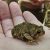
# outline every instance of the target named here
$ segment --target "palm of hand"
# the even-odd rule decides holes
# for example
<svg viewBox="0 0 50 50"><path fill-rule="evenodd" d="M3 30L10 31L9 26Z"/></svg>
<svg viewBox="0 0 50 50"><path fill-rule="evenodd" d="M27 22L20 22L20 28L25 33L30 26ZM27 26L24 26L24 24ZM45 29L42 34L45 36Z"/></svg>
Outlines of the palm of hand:
<svg viewBox="0 0 50 50"><path fill-rule="evenodd" d="M5 50L16 50L17 48L20 50L23 48L26 49L26 50L30 48L30 50L32 49L32 47L30 46L28 47L26 44L23 43L24 43L18 40L16 40L12 38L5 37L0 39L1 48L0 49L4 50L5 49ZM43 26L45 31L45 35L42 42L39 43L38 47L36 46L33 47L33 49L37 50L40 45L40 49L45 49L46 48L46 50L48 50L50 47L46 47L46 44L47 44L47 46L50 46L49 42L50 42L50 34L49 33L50 33L50 30L47 29L45 26ZM42 26L42 24L37 19L35 19L34 15L31 13L27 11L23 13L25 20L27 20L27 22L32 23L32 24L35 23L35 24ZM12 2L10 7L11 10L13 10L13 11L11 11L11 13L13 15L13 18L15 13L15 16L22 16L22 13L19 7L18 4L15 3L15 2ZM21 22L22 23L22 22L25 22L24 19L22 17L19 17L20 19L15 22L15 20L13 19L14 22L13 23L14 23L14 26L17 25ZM5 30L4 31L5 32L5 35L8 35L9 36L9 33L12 33L8 31L8 32L6 31L7 29L6 27L4 27L5 25L10 25L10 24L4 24L3 19L2 19L2 25ZM0 6L0 9L3 5L6 5L5 2L0 1L0 5L2 5L2 6ZM4 14L2 15L2 12L3 10L2 11L0 10L0 13L2 17L3 18L3 16L5 17ZM8 19L10 19L9 15L10 13L8 14ZM12 20L10 20L10 21L12 25L11 26L12 26L13 24L12 24ZM7 16L7 13L6 13L6 16ZM28 17L28 14L29 14L29 17ZM6 20L7 20L7 17L6 17ZM10 37L11 37L11 34L10 34ZM16 5L15 7L14 5ZM12 8L14 6L14 8ZM16 7L17 5L18 7ZM35 19L34 21L33 19ZM5 18L4 21L5 21ZM37 21L38 21L38 24ZM1 4L1 3L3 3ZM18 8L16 9L16 8ZM20 20L20 22L19 21ZM17 24L16 23L17 22ZM10 46L10 45L12 45ZM15 4L14 3L15 3ZM6 8L5 8L6 9ZM6 11L6 10L5 10ZM9 11L8 11L9 12ZM31 17L30 16L31 16ZM22 20L21 19L22 19ZM8 21L9 22L9 21ZM21 22L22 21L22 22ZM19 23L18 23L19 22ZM3 25L4 24L4 25ZM7 26L8 27L8 26ZM9 27L10 28L10 27ZM11 27L12 28L12 27ZM6 29L5 28L6 28ZM8 29L9 30L9 29ZM11 30L11 29L10 29ZM18 46L18 47L17 47ZM27 48L26 47L27 47ZM7 49L8 48L8 49ZM20 48L20 49L19 49Z"/></svg>

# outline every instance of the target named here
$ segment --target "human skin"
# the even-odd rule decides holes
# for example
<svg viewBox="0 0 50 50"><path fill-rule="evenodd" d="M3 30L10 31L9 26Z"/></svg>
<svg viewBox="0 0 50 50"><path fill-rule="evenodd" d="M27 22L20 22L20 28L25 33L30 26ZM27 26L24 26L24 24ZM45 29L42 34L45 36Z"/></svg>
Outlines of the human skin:
<svg viewBox="0 0 50 50"><path fill-rule="evenodd" d="M39 44L38 45L34 45L32 46L28 45L23 42L19 40L16 40L12 38L6 38L8 37L1 39L0 40L0 50L18 50L16 49L20 50L24 50L22 49L27 50L49 50L50 48L50 30L48 30L45 26L45 38L44 36L43 41L39 42ZM27 22L29 20L28 18ZM32 20L31 24L33 22ZM17 7L17 9L18 9L18 8ZM17 11L17 13L18 13L18 12ZM26 13L26 12L25 11L25 13ZM25 15L24 14L24 16L25 16ZM27 17L27 16L26 15L26 17ZM31 16L30 15L30 17L31 17Z"/></svg>
<svg viewBox="0 0 50 50"><path fill-rule="evenodd" d="M8 8L8 4L4 1L0 1L0 16L2 24L2 27L4 32L7 37L11 37L12 36L11 33L11 29L13 28L13 24L14 24L14 26L19 24L23 22L26 22L24 21L26 20L27 21L33 23L36 23L34 24L38 25L42 26L42 23L38 21L36 17L34 16L36 15L31 14L31 13L26 11L26 14L25 11L22 15L22 12L19 6L16 2L11 2ZM34 21L33 19L35 19L35 22ZM26 19L24 20L24 18L25 18ZM10 14L11 11L11 15ZM12 17L10 16L12 15ZM24 17L23 19L23 17L23 15ZM10 8L10 9L9 10L9 8ZM27 16L28 16L28 17L27 18ZM30 18L30 16L31 16L31 17ZM12 21L13 19L13 22ZM31 20L33 21L30 21ZM37 22L38 22L38 23L37 24Z"/></svg>
<svg viewBox="0 0 50 50"><path fill-rule="evenodd" d="M12 27L13 29L13 24L10 13L8 6L8 4L4 1L0 1L0 15L2 27L5 34L5 36L10 37L12 37L11 32Z"/></svg>

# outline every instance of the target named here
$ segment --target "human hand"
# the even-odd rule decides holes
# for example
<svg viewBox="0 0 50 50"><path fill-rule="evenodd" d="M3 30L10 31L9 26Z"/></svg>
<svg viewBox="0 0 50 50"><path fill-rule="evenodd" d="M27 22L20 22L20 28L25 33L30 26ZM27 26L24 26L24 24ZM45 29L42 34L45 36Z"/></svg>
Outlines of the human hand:
<svg viewBox="0 0 50 50"><path fill-rule="evenodd" d="M29 47L26 45L24 43L20 42L18 40L17 41L13 39L10 38L7 38L7 37L12 37L12 35L11 35L11 29L16 25L20 24L20 23L25 22L25 20L30 23L32 23L32 24L36 24L36 25L43 26L43 24L40 21L37 20L37 18L31 12L27 11L24 12L23 14L19 6L17 3L13 2L12 3L11 2L8 8L8 6L7 3L3 2L3 1L0 1L0 19L1 19L1 23L3 24L1 25L3 29L2 31L4 31L4 33L1 34L4 34L6 36L6 39L5 38L3 40L0 40L1 41L1 46L3 46L1 47L3 49L2 47L7 47L5 49L8 48L9 50L14 50L14 49L16 50L17 49L16 46L18 46L18 49L20 50L19 48L21 48L24 47L27 50L26 47L28 47L28 50L30 47L32 48L30 45ZM45 46L46 43L48 44L48 41L50 41L48 38L50 38L50 34L47 34L47 33L49 33L50 31L49 30L45 29L46 32L46 35L45 36L46 38L44 38L45 40L44 39L42 43L41 42L39 46L42 46L40 47L41 50L41 47L43 47L43 45ZM37 45L36 48L35 47L32 47L35 48L37 50ZM11 9L9 10L9 8ZM48 39L48 41L46 39ZM40 45L43 44L43 45ZM10 15L10 14L12 14ZM26 19L24 20L24 19ZM49 35L47 36L47 35ZM2 44L2 43L4 43ZM12 45L10 46L10 45ZM11 12L11 13L10 13ZM12 16L12 17L11 16ZM45 28L46 28L46 27ZM46 30L47 30L47 31ZM4 34L5 33L5 34ZM47 42L46 41L47 41ZM8 42L8 43L7 43ZM25 47L24 46L25 46ZM11 47L12 47L12 48ZM44 47L45 48L45 47ZM10 48L11 48L11 49ZM31 50L31 49L30 49Z"/></svg>
<svg viewBox="0 0 50 50"><path fill-rule="evenodd" d="M14 26L26 21L25 20L30 23L32 23L37 25L42 25L42 23L40 21L37 20L37 18L31 13L29 11L26 11L22 14L22 12L18 4L14 2L10 3L9 7L8 7L8 4L5 2L4 1L0 1L0 19L1 19L1 24L2 24L2 27L6 37L7 36L7 37L12 37L12 35L11 35L11 30ZM39 22L37 23L37 21ZM26 17L29 16L29 17ZM9 9L9 8L11 8ZM30 16L32 16L30 17ZM25 20L24 19L25 18Z"/></svg>

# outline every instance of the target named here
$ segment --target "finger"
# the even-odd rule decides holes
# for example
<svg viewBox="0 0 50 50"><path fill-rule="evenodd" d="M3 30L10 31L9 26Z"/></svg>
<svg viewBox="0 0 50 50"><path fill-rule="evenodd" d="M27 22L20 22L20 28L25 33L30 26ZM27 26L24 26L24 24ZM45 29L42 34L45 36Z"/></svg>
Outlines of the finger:
<svg viewBox="0 0 50 50"><path fill-rule="evenodd" d="M22 12L19 6L16 2L11 2L10 5L9 5L12 17L13 18L14 26L19 24L25 22L22 16Z"/></svg>
<svg viewBox="0 0 50 50"><path fill-rule="evenodd" d="M34 15L30 12L29 11L25 11L23 14L24 17L27 22L38 25L38 26L42 26L42 23L39 21L38 20L35 15Z"/></svg>
<svg viewBox="0 0 50 50"><path fill-rule="evenodd" d="M6 36L8 37L12 37L11 32L11 30L13 27L12 19L11 19L9 10L8 5L6 2L2 1L0 1L0 14L2 22L3 29Z"/></svg>

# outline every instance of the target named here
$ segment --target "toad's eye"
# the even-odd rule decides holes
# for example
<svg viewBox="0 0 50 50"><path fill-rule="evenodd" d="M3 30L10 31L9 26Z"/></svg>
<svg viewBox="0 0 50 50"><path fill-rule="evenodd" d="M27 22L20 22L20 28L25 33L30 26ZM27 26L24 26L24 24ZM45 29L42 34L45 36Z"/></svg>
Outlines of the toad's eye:
<svg viewBox="0 0 50 50"><path fill-rule="evenodd" d="M41 33L40 29L39 31L38 29L37 33Z"/></svg>

